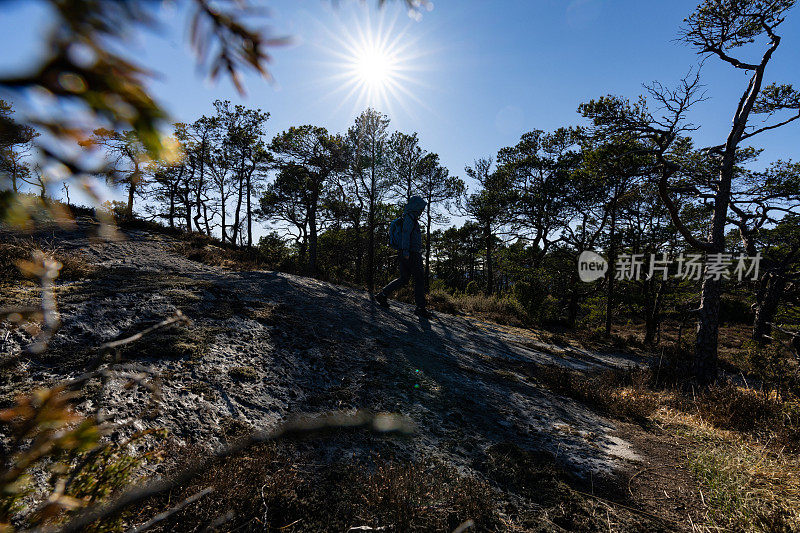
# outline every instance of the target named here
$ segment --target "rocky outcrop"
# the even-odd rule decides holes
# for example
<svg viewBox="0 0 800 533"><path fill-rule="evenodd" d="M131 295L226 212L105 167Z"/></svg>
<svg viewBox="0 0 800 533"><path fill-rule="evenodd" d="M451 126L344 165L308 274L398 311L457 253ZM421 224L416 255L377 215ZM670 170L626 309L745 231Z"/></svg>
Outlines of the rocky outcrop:
<svg viewBox="0 0 800 533"><path fill-rule="evenodd" d="M132 428L165 427L181 442L216 446L233 426L270 429L290 413L362 408L408 414L418 429L412 437L392 443L399 454L433 456L467 470L490 446L509 441L524 449L551 451L564 466L581 476L609 473L638 457L627 443L614 435L615 424L577 401L554 394L517 370L528 365L556 364L579 370L640 364L632 358L549 344L527 330L499 326L471 318L439 314L428 320L413 315L411 306L393 302L390 311L378 307L365 292L278 272L235 272L194 262L174 252L176 243L164 236L142 232L126 232L124 240L107 242L89 240L81 231L63 234L61 245L83 252L90 262L101 267L92 279L61 283L57 288L62 324L46 356L29 359L23 366L20 381L6 385L4 393L79 375L93 355L88 347L132 334L181 310L192 323L163 330L121 348L119 357L158 376L160 400L156 405L146 391L126 390L124 380L116 380L86 396L79 407L87 411L101 402L104 415L116 421L130 420ZM29 339L26 333L0 324L0 352L5 356L18 352Z"/></svg>

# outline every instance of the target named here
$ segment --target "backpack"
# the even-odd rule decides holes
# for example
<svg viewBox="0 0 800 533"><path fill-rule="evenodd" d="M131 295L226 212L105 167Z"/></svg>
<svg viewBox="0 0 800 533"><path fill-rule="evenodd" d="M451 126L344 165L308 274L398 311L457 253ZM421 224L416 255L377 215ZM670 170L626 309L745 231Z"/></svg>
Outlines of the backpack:
<svg viewBox="0 0 800 533"><path fill-rule="evenodd" d="M401 250L402 244L402 238L403 216L393 219L389 226L389 245L392 249Z"/></svg>

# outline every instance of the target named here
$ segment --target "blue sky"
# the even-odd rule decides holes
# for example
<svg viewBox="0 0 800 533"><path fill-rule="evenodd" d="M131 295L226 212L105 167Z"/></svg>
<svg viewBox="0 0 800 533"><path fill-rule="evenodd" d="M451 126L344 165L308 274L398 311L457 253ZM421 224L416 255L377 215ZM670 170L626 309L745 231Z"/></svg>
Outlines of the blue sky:
<svg viewBox="0 0 800 533"><path fill-rule="evenodd" d="M342 87L340 54L344 43L365 29L381 34L380 28L391 28L389 38L398 41L408 59L400 65L412 79L400 84L415 97L406 96L372 104L391 115L393 129L418 132L423 147L438 154L452 173L463 176L463 166L515 142L526 131L583 123L575 111L580 103L607 93L634 98L642 92L641 84L655 80L671 85L699 61L693 50L675 40L681 21L693 11L697 0L642 1L635 0L435 0L434 8L417 21L409 18L400 2L390 3L381 13L373 1L340 0L337 7L327 0L277 0L265 2L273 10L269 23L274 34L293 36L295 44L273 49L272 85L255 76L246 76L247 98L240 98L227 80L211 85L197 71L186 43L186 20L179 7L162 9L166 31L134 34L128 49L133 56L159 74L151 89L176 121L191 121L211 110L211 101L221 98L270 111L269 136L294 125L312 123L336 132L344 131L363 106ZM696 107L691 120L703 128L695 136L699 145L722 143L737 101L746 84L745 74L713 58L706 62L701 73L710 99ZM4 2L0 20L0 50L16 52L0 59L0 73L18 71L40 54L43 31L49 17L38 0ZM796 8L782 28L783 42L767 71L768 80L800 83L796 73L800 44L800 8ZM793 125L757 139L764 148L763 163L779 158L800 158L800 126Z"/></svg>

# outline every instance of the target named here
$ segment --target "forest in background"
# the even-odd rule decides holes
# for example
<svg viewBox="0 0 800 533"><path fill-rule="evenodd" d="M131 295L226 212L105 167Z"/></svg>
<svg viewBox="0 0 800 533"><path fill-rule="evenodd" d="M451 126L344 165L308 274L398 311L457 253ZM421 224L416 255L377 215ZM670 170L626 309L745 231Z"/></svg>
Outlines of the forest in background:
<svg viewBox="0 0 800 533"><path fill-rule="evenodd" d="M214 101L215 114L175 125L169 157L151 160L143 144L133 133L98 129L81 146L101 151L112 171L111 182L122 187L128 201L109 203L103 208L123 223L137 217L251 251L263 266L374 290L396 276L395 253L388 245L387 228L411 195L419 195L429 204L421 219L425 262L433 305L441 309L474 311L503 322L584 330L608 339L616 329L649 347L659 346L663 337L687 346L697 341L688 325L699 307L705 272L678 272L674 260L702 251L683 234L711 235L716 190L714 161L685 134L661 154L647 140L603 126L603 112L643 113L626 100L606 97L579 106L588 124L549 132L533 130L493 156L478 158L463 170L474 184L472 190L440 164L438 155L422 146L417 133L391 131L389 117L371 108L361 113L345 133L332 133L316 125L299 125L269 137L269 113L224 101ZM789 357L798 344L791 331L800 323L800 224L800 164L790 161L758 162L759 149L749 147L738 149L731 182L731 212L726 222L725 292L720 301L718 325L749 325L750 351L757 355L777 334ZM27 157L35 134L29 129L27 136L4 148L14 166L9 169L11 192L36 191L46 200L48 181ZM586 250L597 251L610 261L608 275L587 284L578 278L578 257ZM662 158L678 168L669 187L674 205L664 205L659 189L663 168ZM642 257L641 275L619 277L621 257ZM738 256L761 257L754 276L735 275ZM699 86L697 77L683 81L684 98L690 101ZM650 270L651 259L671 261L666 272ZM466 219L461 226L446 226L453 215ZM254 241L254 226L271 230ZM11 105L2 103L5 118L13 121Z"/></svg>

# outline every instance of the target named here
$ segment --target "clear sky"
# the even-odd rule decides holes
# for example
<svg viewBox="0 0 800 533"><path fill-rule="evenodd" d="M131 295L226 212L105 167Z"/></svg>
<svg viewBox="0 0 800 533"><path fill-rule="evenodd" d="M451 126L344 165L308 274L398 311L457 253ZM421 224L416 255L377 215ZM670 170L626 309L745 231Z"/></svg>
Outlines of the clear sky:
<svg viewBox="0 0 800 533"><path fill-rule="evenodd" d="M241 99L227 80L209 85L197 71L186 43L186 19L178 6L162 7L163 31L135 34L128 49L133 56L159 74L151 89L176 121L191 121L212 110L211 101L220 98L269 111L268 135L305 123L324 126L337 133L345 130L368 103L390 115L393 129L418 132L424 148L438 153L451 172L462 177L464 165L516 142L523 132L583 123L575 111L580 103L607 93L634 98L642 92L641 84L655 80L672 85L700 59L691 48L675 41L680 23L694 8L698 0L439 0L417 20L410 19L398 0L379 11L376 1L328 0L276 0L263 2L272 9L269 24L274 34L294 37L293 45L272 49L272 84L252 75L245 78L248 95ZM703 128L696 134L698 145L721 144L746 81L745 74L713 58L706 61L701 73L710 99L697 106L691 120ZM0 72L18 71L43 52L40 41L48 22L47 12L37 0L4 1L0 21ZM370 100L362 94L350 92L354 79L347 65L348 43L358 42L364 33L394 44L387 49L396 55L395 96ZM800 83L797 67L800 49L800 7L791 12L780 32L784 39L769 68L767 80ZM779 158L800 159L800 126L794 124L759 138L758 143L765 148L763 163Z"/></svg>

